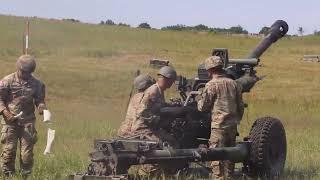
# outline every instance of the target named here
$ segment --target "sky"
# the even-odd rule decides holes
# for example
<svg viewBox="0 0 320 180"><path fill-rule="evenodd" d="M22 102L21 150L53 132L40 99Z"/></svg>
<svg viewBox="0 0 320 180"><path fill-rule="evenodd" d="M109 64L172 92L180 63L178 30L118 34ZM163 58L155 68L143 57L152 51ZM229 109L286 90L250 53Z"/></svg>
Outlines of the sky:
<svg viewBox="0 0 320 180"><path fill-rule="evenodd" d="M112 19L116 24L120 22L129 24L134 27L143 22L149 23L152 27L159 28L170 25L183 24L189 26L203 24L212 27L228 28L232 26L240 25L250 32L255 33L259 32L263 26L270 26L275 20L280 19L287 21L289 25L289 34L297 34L298 27L303 27L306 35L314 32L314 30L320 30L320 0L306 0L302 1L292 0L267 0L263 1L259 0L189 0L118 0L0 0L0 14L23 16L34 16L48 18L55 18L59 19L66 18L72 18L89 23L98 23L102 20Z"/></svg>

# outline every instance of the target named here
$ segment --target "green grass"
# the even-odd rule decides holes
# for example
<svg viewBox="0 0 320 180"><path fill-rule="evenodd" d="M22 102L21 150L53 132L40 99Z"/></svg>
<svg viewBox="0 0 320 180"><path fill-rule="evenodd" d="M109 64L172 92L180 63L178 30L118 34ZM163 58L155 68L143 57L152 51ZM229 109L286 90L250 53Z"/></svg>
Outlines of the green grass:
<svg viewBox="0 0 320 180"><path fill-rule="evenodd" d="M148 68L148 60L154 57L168 59L176 68L178 73L190 77L195 76L197 65L210 55L212 48L219 47L228 48L232 58L245 57L255 46L260 40L256 38L238 37L191 32L179 32L136 29L124 27L91 25L58 21L54 20L31 19L31 51L37 58L38 66L35 74L46 83L47 91L47 102L55 121L56 137L53 155L49 157L42 155L45 146L47 126L38 118L37 126L39 133L39 139L35 149L35 163L32 179L62 179L72 172L84 171L88 163L88 153L92 147L93 139L112 137L124 116L124 110L128 99L128 95L131 88L132 75L138 68L155 76L157 70ZM264 80L258 83L251 93L245 95L245 100L249 105L240 126L240 131L243 136L248 134L251 124L256 118L264 116L273 116L281 119L285 126L287 135L288 151L284 179L320 179L320 145L319 141L320 133L320 78L319 74L320 64L300 61L303 54L320 54L320 37L310 36L302 37L284 38L272 46L262 57L262 66L257 68L259 75L268 75ZM21 43L24 23L24 19L10 16L0 16L0 75L3 76L15 70L15 61L21 52ZM174 90L170 90L170 95L175 95Z"/></svg>

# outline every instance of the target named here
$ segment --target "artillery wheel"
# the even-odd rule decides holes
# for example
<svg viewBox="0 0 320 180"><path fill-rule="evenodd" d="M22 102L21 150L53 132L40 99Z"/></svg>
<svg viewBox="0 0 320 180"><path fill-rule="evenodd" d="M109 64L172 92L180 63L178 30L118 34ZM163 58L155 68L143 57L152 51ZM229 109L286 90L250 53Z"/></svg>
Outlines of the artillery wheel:
<svg viewBox="0 0 320 180"><path fill-rule="evenodd" d="M250 173L251 175L260 177L262 179L278 179L280 175L284 168L286 157L286 152L287 150L285 130L280 120L272 117L264 117L256 120L252 127L249 135L249 139L252 143L250 149L250 155L248 164Z"/></svg>

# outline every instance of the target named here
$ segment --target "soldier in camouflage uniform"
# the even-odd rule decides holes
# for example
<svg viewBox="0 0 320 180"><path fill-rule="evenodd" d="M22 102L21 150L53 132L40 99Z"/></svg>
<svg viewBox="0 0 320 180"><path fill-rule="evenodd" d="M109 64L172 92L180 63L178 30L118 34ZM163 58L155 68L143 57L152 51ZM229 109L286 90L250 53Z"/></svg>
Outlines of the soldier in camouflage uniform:
<svg viewBox="0 0 320 180"><path fill-rule="evenodd" d="M135 119L138 105L140 102L143 96L143 92L149 87L153 84L155 83L155 81L151 76L142 74L142 75L137 76L134 80L133 85L134 83L134 87L137 91L137 92L130 100L130 102L127 109L127 113L125 119L122 123L118 131L118 136L125 138L129 138L132 137L132 125Z"/></svg>
<svg viewBox="0 0 320 180"><path fill-rule="evenodd" d="M132 130L134 135L139 136L140 139L154 140L159 141L164 141L168 142L171 146L176 147L178 146L177 142L171 135L161 128L160 113L160 108L166 105L165 104L164 91L172 86L175 81L176 77L176 72L173 68L168 66L163 66L160 70L158 74L158 78L157 82L144 91L143 96L140 102L137 107L137 111L134 123L132 125Z"/></svg>
<svg viewBox="0 0 320 180"><path fill-rule="evenodd" d="M146 140L150 140L162 142L167 142L173 147L178 147L178 144L174 137L167 132L161 128L162 123L160 120L160 108L166 105L165 103L164 92L166 89L170 88L175 81L176 77L176 72L173 68L168 66L163 66L159 71L158 75L158 79L156 83L152 85L144 91L140 100L135 106L136 111L133 115L132 120L133 118L131 129L131 138ZM138 174L142 176L158 176L163 173L164 167L168 168L168 164L163 166L159 165L142 165L138 170Z"/></svg>
<svg viewBox="0 0 320 180"><path fill-rule="evenodd" d="M243 114L244 108L242 98L241 88L233 79L227 78L225 73L222 68L223 64L220 57L216 56L212 56L205 60L205 67L209 75L212 79L208 82L203 90L200 100L198 102L198 111L211 112L211 117L212 121L211 126L211 136L209 142L211 148L222 147L231 147L236 145L237 124L239 124ZM215 179L232 179L234 168L234 164L230 161L214 161L211 163L213 174Z"/></svg>
<svg viewBox="0 0 320 180"><path fill-rule="evenodd" d="M45 85L39 80L32 76L32 72L34 72L36 65L34 57L27 55L23 55L17 59L17 71L3 78L0 82L0 112L3 117L2 123L1 138L2 149L1 160L1 164L2 170L5 176L11 176L15 171L15 162L18 140L20 143L20 162L21 172L24 177L31 173L33 162L33 147L37 140L37 132L35 128L35 122L36 118L34 112L36 107L41 115L46 108L45 99Z"/></svg>

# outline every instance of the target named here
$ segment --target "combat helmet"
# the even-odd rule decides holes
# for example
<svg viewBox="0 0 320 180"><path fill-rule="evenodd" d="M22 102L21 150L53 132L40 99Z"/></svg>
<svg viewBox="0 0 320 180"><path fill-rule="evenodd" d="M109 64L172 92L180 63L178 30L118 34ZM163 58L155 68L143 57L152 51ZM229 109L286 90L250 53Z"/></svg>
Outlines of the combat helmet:
<svg viewBox="0 0 320 180"><path fill-rule="evenodd" d="M212 68L219 67L219 65L222 69L223 63L220 57L218 56L212 56L208 58L207 58L204 63L206 71L207 70L208 70Z"/></svg>
<svg viewBox="0 0 320 180"><path fill-rule="evenodd" d="M142 74L138 76L134 79L134 87L139 91L143 91L149 87L156 82L155 81L151 76L144 74Z"/></svg>
<svg viewBox="0 0 320 180"><path fill-rule="evenodd" d="M163 67L159 70L158 75L160 75L167 78L172 79L176 79L177 74L174 68L170 66L165 66Z"/></svg>
<svg viewBox="0 0 320 180"><path fill-rule="evenodd" d="M35 59L33 56L29 55L23 55L19 57L16 64L17 68L18 69L22 71L31 73L34 72L35 68L36 68L36 64Z"/></svg>

